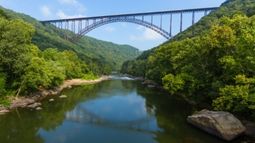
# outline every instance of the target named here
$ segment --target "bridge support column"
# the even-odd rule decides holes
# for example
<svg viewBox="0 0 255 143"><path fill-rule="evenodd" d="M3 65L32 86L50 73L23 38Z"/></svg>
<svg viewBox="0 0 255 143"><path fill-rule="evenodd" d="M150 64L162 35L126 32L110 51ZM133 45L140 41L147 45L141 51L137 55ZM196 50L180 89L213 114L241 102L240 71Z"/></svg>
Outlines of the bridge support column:
<svg viewBox="0 0 255 143"><path fill-rule="evenodd" d="M181 12L180 15L180 32L182 32L183 24L183 12Z"/></svg>
<svg viewBox="0 0 255 143"><path fill-rule="evenodd" d="M162 13L160 16L160 29L162 29Z"/></svg>
<svg viewBox="0 0 255 143"><path fill-rule="evenodd" d="M151 25L153 25L153 14L151 17Z"/></svg>
<svg viewBox="0 0 255 143"><path fill-rule="evenodd" d="M173 16L174 15L170 14L170 29L169 34L171 38L172 36L172 20Z"/></svg>
<svg viewBox="0 0 255 143"><path fill-rule="evenodd" d="M195 11L193 11L192 14L192 25L194 25L195 21Z"/></svg>
<svg viewBox="0 0 255 143"><path fill-rule="evenodd" d="M207 14L207 10L204 11L204 16L208 15Z"/></svg>

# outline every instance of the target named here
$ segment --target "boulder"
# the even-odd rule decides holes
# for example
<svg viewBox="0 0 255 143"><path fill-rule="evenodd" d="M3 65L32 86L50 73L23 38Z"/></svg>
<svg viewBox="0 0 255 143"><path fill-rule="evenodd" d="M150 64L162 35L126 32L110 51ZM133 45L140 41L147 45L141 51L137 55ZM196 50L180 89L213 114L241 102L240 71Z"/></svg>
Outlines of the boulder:
<svg viewBox="0 0 255 143"><path fill-rule="evenodd" d="M58 91L54 90L50 90L50 95L58 95L59 94Z"/></svg>
<svg viewBox="0 0 255 143"><path fill-rule="evenodd" d="M36 108L42 105L41 103L37 102L32 104L31 104L26 107L30 108Z"/></svg>
<svg viewBox="0 0 255 143"><path fill-rule="evenodd" d="M218 136L218 137L228 141L230 141L234 139L240 135L245 132L246 128L243 125L238 119L228 112L219 111L215 111L203 110L190 116L188 116L187 121L193 125L211 134Z"/></svg>
<svg viewBox="0 0 255 143"><path fill-rule="evenodd" d="M50 93L50 92L46 90L42 90L44 91L41 91L41 96L45 97L51 94Z"/></svg>
<svg viewBox="0 0 255 143"><path fill-rule="evenodd" d="M19 107L24 108L28 106L26 105L32 104L36 101L33 99L25 98L21 98L16 100L11 104L10 109L14 109Z"/></svg>

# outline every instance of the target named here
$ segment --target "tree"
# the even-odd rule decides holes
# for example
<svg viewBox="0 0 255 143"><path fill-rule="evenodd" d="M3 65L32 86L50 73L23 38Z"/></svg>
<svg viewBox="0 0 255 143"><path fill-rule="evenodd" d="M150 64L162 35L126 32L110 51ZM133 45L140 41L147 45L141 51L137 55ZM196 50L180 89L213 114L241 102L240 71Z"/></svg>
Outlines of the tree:
<svg viewBox="0 0 255 143"><path fill-rule="evenodd" d="M31 47L34 47L31 43L32 34L34 33L34 30L32 26L20 20L13 20L9 21L2 18L0 18L0 66L2 69L7 75L7 81L8 83L14 80L18 77L24 73L24 68L28 63L31 57L26 56L29 54Z"/></svg>

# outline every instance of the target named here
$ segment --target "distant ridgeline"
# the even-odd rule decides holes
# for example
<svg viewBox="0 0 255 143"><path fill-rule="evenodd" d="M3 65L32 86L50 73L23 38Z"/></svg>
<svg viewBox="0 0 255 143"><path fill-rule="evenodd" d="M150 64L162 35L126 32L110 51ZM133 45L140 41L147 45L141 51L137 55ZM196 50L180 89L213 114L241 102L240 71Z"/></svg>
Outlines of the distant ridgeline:
<svg viewBox="0 0 255 143"><path fill-rule="evenodd" d="M68 32L68 35L72 35L73 33L69 31L65 31L55 28L57 27L46 25L48 26L42 24L38 21L30 16L14 12L10 10L4 8L0 6L0 9L4 11L5 15L12 19L21 19L31 24L35 27L35 33L31 41L36 45L42 50L49 48L56 48L61 51L65 50L69 50L73 51L84 61L89 65L94 72L99 74L104 73L102 74L110 73L113 69L113 71L120 70L123 62L129 60L136 58L140 54L139 50L131 46L127 45L120 45L95 39L87 36L85 36L80 40L74 43L69 41L65 40L65 32Z"/></svg>
<svg viewBox="0 0 255 143"><path fill-rule="evenodd" d="M255 0L228 0L217 10L211 13L207 16L203 18L196 24L160 46L152 49L143 53L135 60L125 62L122 67L122 72L138 76L142 76L155 81L162 85L172 94L178 95L179 94L184 95L189 99L200 103L208 103L203 106L210 106L217 110L226 110L243 115L244 114L255 119L255 58Z"/></svg>
<svg viewBox="0 0 255 143"><path fill-rule="evenodd" d="M46 27L36 20L26 15L17 13L0 7L0 89L0 104L8 104L7 95L27 95L32 91L38 91L36 90L51 88L59 85L66 79L78 78L89 79L93 79L103 74L108 74L112 71L116 71L120 70L122 63L127 60L133 59L140 54L139 50L133 47L126 45L118 45L113 43L97 40L93 38L87 37L82 38L79 42L73 43L64 39L63 33L68 31L62 31L50 25Z"/></svg>

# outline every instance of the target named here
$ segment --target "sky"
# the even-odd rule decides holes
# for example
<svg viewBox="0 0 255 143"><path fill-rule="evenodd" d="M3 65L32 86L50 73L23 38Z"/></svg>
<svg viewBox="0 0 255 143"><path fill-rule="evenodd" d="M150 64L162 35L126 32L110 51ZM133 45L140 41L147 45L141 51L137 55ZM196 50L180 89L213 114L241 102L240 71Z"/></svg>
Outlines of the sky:
<svg viewBox="0 0 255 143"><path fill-rule="evenodd" d="M39 20L47 20L65 18L84 17L119 14L132 13L147 12L160 11L182 9L198 8L211 7L217 7L221 5L225 0L21 0L0 0L0 5L6 8L29 15ZM113 23L106 25L102 26L88 33L87 35L101 40L110 41L119 44L128 44L133 46L141 50L146 50L154 47L168 40L151 30L141 26L129 23ZM184 23L184 28L188 27L191 20L189 15L183 18L187 20ZM172 22L176 24L173 29L178 29L178 25L174 22ZM202 16L198 14L197 19L198 19ZM165 21L165 24L170 23Z"/></svg>

